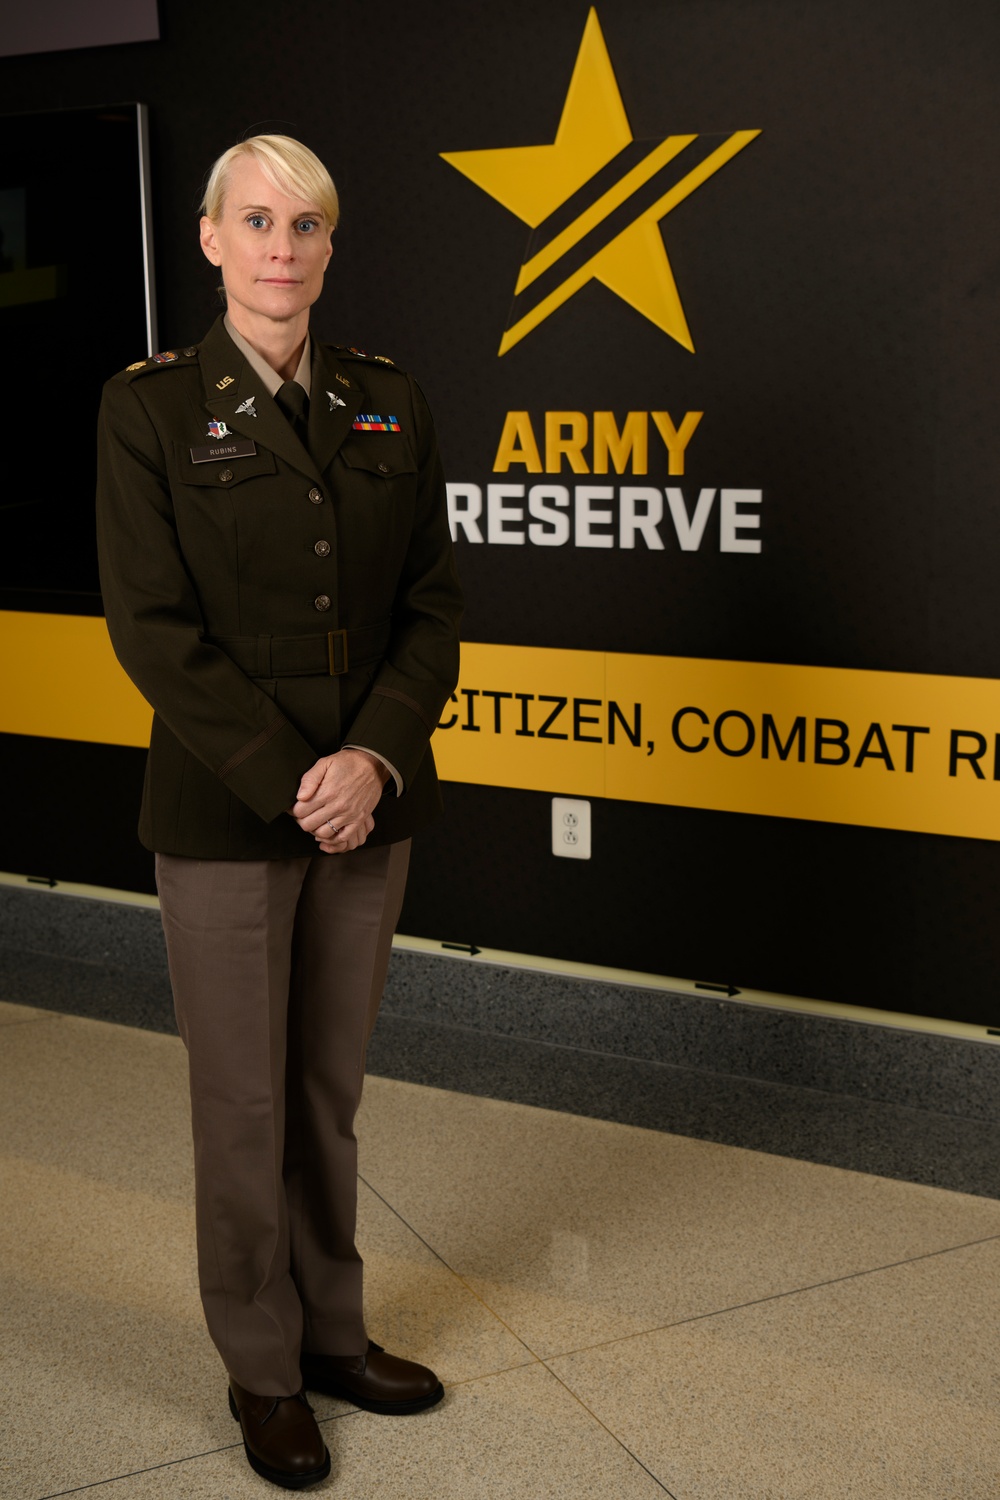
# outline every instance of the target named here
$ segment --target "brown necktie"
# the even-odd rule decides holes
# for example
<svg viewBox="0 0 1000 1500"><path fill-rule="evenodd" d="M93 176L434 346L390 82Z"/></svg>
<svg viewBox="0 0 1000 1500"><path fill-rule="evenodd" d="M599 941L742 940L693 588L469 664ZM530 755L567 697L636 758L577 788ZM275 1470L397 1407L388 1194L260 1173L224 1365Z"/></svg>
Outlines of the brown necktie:
<svg viewBox="0 0 1000 1500"><path fill-rule="evenodd" d="M275 401L286 416L300 441L308 449L308 398L304 389L296 380L286 380L275 394Z"/></svg>

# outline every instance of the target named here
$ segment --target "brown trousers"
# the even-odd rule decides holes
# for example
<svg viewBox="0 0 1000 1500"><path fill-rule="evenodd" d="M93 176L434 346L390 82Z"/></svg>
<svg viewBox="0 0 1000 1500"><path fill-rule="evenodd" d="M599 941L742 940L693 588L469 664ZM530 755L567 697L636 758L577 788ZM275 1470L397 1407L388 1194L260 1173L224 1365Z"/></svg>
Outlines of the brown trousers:
<svg viewBox="0 0 1000 1500"><path fill-rule="evenodd" d="M375 1021L403 896L410 846L408 841L336 855L254 861L203 860L158 854L157 878L178 1026L189 1056L195 1167L199 1279L208 1330L234 1380L259 1395L287 1396L300 1390L299 1351L351 1355L367 1349L362 1302L362 1261L356 1249L357 1155L354 1120L362 1091L367 1044Z"/></svg>

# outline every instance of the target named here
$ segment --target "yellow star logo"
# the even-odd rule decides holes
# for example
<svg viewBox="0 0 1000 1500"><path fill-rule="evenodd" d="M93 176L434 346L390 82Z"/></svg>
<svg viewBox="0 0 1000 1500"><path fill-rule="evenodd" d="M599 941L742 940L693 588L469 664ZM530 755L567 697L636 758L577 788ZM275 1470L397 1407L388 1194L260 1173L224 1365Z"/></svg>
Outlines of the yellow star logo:
<svg viewBox="0 0 1000 1500"><path fill-rule="evenodd" d="M593 278L603 284L689 351L695 350L659 227L659 221L758 136L759 130L738 131L726 136L674 135L658 141L634 141L596 12L590 9L554 143L545 145L440 153L447 161L532 228L525 259L517 281L511 317L498 349L502 356ZM681 177L669 164L680 157Z"/></svg>

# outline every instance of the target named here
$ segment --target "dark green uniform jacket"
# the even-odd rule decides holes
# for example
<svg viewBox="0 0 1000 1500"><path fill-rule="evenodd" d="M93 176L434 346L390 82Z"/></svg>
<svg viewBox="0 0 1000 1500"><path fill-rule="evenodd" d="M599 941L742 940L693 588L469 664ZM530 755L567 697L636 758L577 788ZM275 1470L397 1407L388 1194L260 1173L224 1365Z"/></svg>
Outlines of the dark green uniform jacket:
<svg viewBox="0 0 1000 1500"><path fill-rule="evenodd" d="M413 379L387 363L313 342L308 452L218 320L201 346L139 362L105 386L99 429L98 529L102 587L109 630L120 663L155 710L139 831L144 845L159 852L208 858L274 858L315 854L316 842L287 815L303 771L346 742L378 752L398 770L405 788L397 798L392 780L377 809L371 843L405 839L437 810L440 801L429 738L457 678L460 599L447 521L444 482L429 411ZM211 422L224 424L221 437L210 434Z"/></svg>

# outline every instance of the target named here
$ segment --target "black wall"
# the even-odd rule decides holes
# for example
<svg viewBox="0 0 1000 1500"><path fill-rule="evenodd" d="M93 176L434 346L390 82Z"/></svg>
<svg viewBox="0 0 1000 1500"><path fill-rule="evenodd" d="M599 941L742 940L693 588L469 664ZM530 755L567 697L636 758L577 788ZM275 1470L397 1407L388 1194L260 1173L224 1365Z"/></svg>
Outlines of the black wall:
<svg viewBox="0 0 1000 1500"><path fill-rule="evenodd" d="M272 128L300 136L331 165L344 204L327 291L314 320L320 336L387 354L419 374L437 415L449 477L487 479L504 409L705 408L712 482L764 486L770 507L760 563L707 554L685 569L639 555L610 574L600 557L460 546L471 640L1000 677L1000 636L995 623L998 465L993 412L1000 276L995 160L1000 137L1000 12L991 0L957 0L946 11L926 0L610 0L597 10L635 137L758 128L761 138L668 221L670 255L699 353L693 357L595 283L501 361L495 355L525 243L525 227L440 159L439 152L552 141L588 9L568 0L498 6L300 3L282 14L256 0L215 13L187 0L163 0L160 42L0 61L0 97L7 112L141 100L149 106L161 348L197 340L218 310L213 276L196 243L197 206L205 167L238 136ZM1000 846L982 841L597 800L593 861L553 860L545 794L453 784L448 817L417 849L402 930L452 940L994 1024ZM142 753L4 737L6 785L27 786L40 770L81 809L74 826L11 798L2 867L61 878L150 889L149 861L131 840ZM108 280L94 291L94 317L113 296L125 234L108 214L64 228L106 241ZM52 350L56 367L85 365L87 350ZM74 454L59 454L63 482L73 485ZM147 351L122 347L119 367Z"/></svg>

